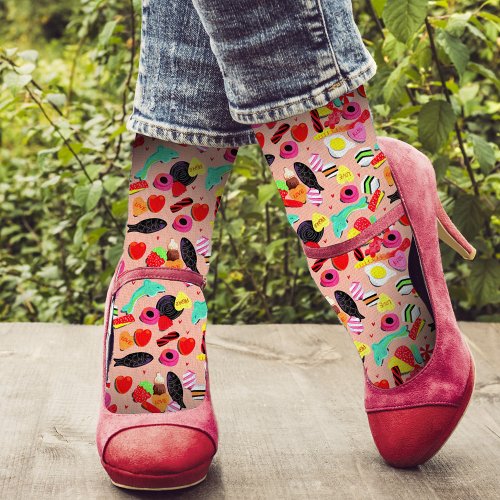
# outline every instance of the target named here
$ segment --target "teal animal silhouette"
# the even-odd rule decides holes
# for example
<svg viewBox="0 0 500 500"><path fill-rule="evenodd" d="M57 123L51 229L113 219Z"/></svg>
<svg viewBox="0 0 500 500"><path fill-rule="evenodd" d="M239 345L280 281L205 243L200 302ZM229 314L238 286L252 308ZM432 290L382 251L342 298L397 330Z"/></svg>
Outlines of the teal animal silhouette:
<svg viewBox="0 0 500 500"><path fill-rule="evenodd" d="M205 301L195 301L194 303L192 315L192 323L195 324L202 319L206 318L208 314L208 310L207 305Z"/></svg>
<svg viewBox="0 0 500 500"><path fill-rule="evenodd" d="M337 214L330 217L332 224L335 236L339 238L348 225L348 217L355 211L359 210L364 209L368 206L367 197L363 197L356 203L348 206L343 209Z"/></svg>
<svg viewBox="0 0 500 500"><path fill-rule="evenodd" d="M375 363L379 366L381 366L384 360L388 355L388 348L391 342L397 338L406 336L409 334L407 326L404 326L397 331L382 338L379 342L372 344L372 349L374 357Z"/></svg>
<svg viewBox="0 0 500 500"><path fill-rule="evenodd" d="M228 172L232 170L232 165L228 164L217 167L209 167L208 170L206 180L206 189L209 190L213 187L222 182L222 177Z"/></svg>
<svg viewBox="0 0 500 500"><path fill-rule="evenodd" d="M128 314L132 314L136 301L145 296L152 297L159 293L166 291L165 287L159 283L154 282L150 280L145 279L143 285L136 289L129 301L122 309L122 311Z"/></svg>
<svg viewBox="0 0 500 500"><path fill-rule="evenodd" d="M150 155L147 159L142 169L137 172L134 177L138 179L145 180L150 167L155 163L160 162L166 163L170 161L179 157L178 152L170 148L163 146L158 146L156 152Z"/></svg>

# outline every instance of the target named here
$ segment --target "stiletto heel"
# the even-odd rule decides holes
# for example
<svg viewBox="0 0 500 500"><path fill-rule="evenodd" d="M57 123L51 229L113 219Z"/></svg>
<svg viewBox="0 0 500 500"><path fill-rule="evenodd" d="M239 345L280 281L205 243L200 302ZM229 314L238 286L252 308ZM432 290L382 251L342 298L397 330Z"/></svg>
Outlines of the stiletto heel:
<svg viewBox="0 0 500 500"><path fill-rule="evenodd" d="M439 239L445 243L462 257L467 260L473 260L476 255L476 250L459 231L453 223L438 200L437 209L438 233Z"/></svg>

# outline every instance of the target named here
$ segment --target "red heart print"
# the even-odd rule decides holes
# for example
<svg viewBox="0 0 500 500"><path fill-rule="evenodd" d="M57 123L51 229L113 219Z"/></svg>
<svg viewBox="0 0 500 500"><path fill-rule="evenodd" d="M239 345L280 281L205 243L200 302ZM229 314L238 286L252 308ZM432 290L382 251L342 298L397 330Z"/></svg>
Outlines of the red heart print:
<svg viewBox="0 0 500 500"><path fill-rule="evenodd" d="M115 404L111 405L107 407L108 411L113 412L111 413L116 413L117 411L117 406L118 405Z"/></svg>
<svg viewBox="0 0 500 500"><path fill-rule="evenodd" d="M347 266L349 261L349 257L347 253L345 254L339 255L331 259L333 265L337 270L341 271L345 270Z"/></svg>
<svg viewBox="0 0 500 500"><path fill-rule="evenodd" d="M132 377L128 376L121 376L121 375L115 378L115 388L118 393L123 394L127 393L130 389L132 385L133 382Z"/></svg>
<svg viewBox="0 0 500 500"><path fill-rule="evenodd" d="M195 342L194 338L190 337L183 337L178 340L178 345L177 347L180 354L185 355L186 355L190 354L193 350L195 346Z"/></svg>
<svg viewBox="0 0 500 500"><path fill-rule="evenodd" d="M162 195L154 195L154 194L148 197L148 206L151 212L157 213L158 212L164 207L165 203L165 197Z"/></svg>
<svg viewBox="0 0 500 500"><path fill-rule="evenodd" d="M133 260L137 260L141 258L144 254L146 250L146 244L143 242L137 242L133 241L129 245L128 251L130 256Z"/></svg>
<svg viewBox="0 0 500 500"><path fill-rule="evenodd" d="M203 221L207 216L209 212L209 208L208 204L202 204L196 203L192 205L191 211L193 219L197 221Z"/></svg>
<svg viewBox="0 0 500 500"><path fill-rule="evenodd" d="M135 342L139 347L143 347L147 345L149 342L151 338L152 334L151 330L147 329L137 329L134 333L134 338Z"/></svg>
<svg viewBox="0 0 500 500"><path fill-rule="evenodd" d="M308 128L306 124L305 123L301 123L297 125L294 125L291 129L291 134L294 140L298 142L302 142L307 138L308 132Z"/></svg>

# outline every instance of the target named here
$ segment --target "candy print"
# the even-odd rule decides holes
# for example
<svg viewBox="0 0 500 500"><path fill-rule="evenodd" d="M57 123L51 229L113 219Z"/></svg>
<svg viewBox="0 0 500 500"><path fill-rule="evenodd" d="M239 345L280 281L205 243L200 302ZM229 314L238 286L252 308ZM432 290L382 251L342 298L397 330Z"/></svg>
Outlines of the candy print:
<svg viewBox="0 0 500 500"><path fill-rule="evenodd" d="M173 401L177 403L182 409L186 407L183 400L183 388L180 380L178 376L173 372L169 371L167 374L167 386L168 392Z"/></svg>
<svg viewBox="0 0 500 500"><path fill-rule="evenodd" d="M318 182L316 177L314 173L311 169L304 164L299 162L294 162L294 169L300 181L308 187L321 191L324 189Z"/></svg>
<svg viewBox="0 0 500 500"><path fill-rule="evenodd" d="M197 265L197 258L196 251L190 240L184 237L182 237L180 245L181 255L184 262L187 267L195 272L198 272Z"/></svg>
<svg viewBox="0 0 500 500"><path fill-rule="evenodd" d="M318 256L306 258L314 280L345 326L359 351L368 380L382 389L388 389L404 383L416 374L429 360L435 341L432 313L418 295L411 278L414 271L409 254L416 251L408 219L404 216L389 226L380 228L380 234L365 236L386 215L401 204L388 161L377 143L364 90L360 89L317 109L294 118L269 124L262 129L260 142L287 213L288 220L302 242L305 253ZM302 123L307 125L309 133L303 141L292 133L292 128ZM353 237L357 239L355 248L337 254L336 244L346 245ZM284 158L282 149L290 141L294 142L293 159ZM410 351L415 364L408 363Z"/></svg>
<svg viewBox="0 0 500 500"><path fill-rule="evenodd" d="M145 180L147 176L149 170L152 165L158 162L166 163L173 159L178 158L179 155L178 152L170 148L163 146L159 146L156 151L156 152L149 156L146 161L142 169L136 172L134 177L138 179Z"/></svg>
<svg viewBox="0 0 500 500"><path fill-rule="evenodd" d="M162 219L158 218L150 218L142 221L136 224L128 224L128 232L136 232L143 233L147 234L156 232L164 229L167 225L166 221Z"/></svg>
<svg viewBox="0 0 500 500"><path fill-rule="evenodd" d="M137 289L132 295L128 303L122 307L121 311L130 314L133 310L136 302L141 298L145 296L153 297L159 293L164 292L165 288L162 284L148 280L144 280L142 286Z"/></svg>
<svg viewBox="0 0 500 500"><path fill-rule="evenodd" d="M115 365L113 366L125 366L131 368L135 368L143 366L149 363L153 360L153 356L146 352L139 352L130 354L120 359L114 357Z"/></svg>
<svg viewBox="0 0 500 500"><path fill-rule="evenodd" d="M361 320L365 318L359 311L353 299L346 293L342 291L337 290L334 294L336 300L340 308L346 313L350 316L354 316Z"/></svg>

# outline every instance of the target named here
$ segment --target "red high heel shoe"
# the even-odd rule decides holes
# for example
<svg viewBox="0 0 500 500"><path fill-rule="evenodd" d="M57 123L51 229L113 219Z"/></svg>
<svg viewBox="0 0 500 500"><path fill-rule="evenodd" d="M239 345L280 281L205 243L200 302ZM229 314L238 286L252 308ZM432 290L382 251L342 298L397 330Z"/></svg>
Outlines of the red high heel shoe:
<svg viewBox="0 0 500 500"><path fill-rule="evenodd" d="M206 393L204 399L198 406L180 411L162 412L146 401L146 409L155 413L115 413L106 392L109 364L111 360L117 353L113 353L113 335L114 331L113 308L121 293L129 298L132 283L153 279L167 289L176 281L186 284L186 294L193 288L199 297L205 281L202 275L189 270L182 270L163 268L141 268L121 273L116 272L108 291L105 322L104 351L103 380L103 391L97 433L97 445L102 464L114 484L123 488L153 490L167 490L183 488L197 484L205 478L213 457L217 448L217 426L211 403L209 387L208 372L206 378ZM199 337L195 342L204 342Z"/></svg>
<svg viewBox="0 0 500 500"><path fill-rule="evenodd" d="M390 211L384 218L383 224L390 225L406 214L411 224L420 260L420 271L411 279L421 281L421 286L427 291L434 318L436 333L436 343L430 360L420 373L402 385L388 390L381 389L366 379L365 390L365 405L372 434L379 452L388 463L396 467L412 467L423 463L437 453L451 435L466 410L473 391L475 375L473 358L456 322L442 268L438 237L466 259L473 259L476 251L465 239L447 216L438 199L434 170L427 157L414 148L400 141L380 137L379 144L390 163L393 177L402 201L401 205ZM377 227L372 231L382 231L384 227Z"/></svg>

